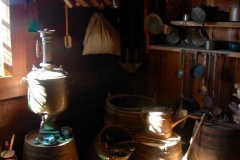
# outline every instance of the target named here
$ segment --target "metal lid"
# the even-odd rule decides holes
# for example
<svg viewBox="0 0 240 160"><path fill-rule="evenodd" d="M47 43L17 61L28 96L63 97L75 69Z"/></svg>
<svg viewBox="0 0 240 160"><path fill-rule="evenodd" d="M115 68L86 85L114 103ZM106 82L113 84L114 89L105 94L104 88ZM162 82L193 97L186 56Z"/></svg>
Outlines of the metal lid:
<svg viewBox="0 0 240 160"><path fill-rule="evenodd" d="M65 72L60 69L46 70L41 69L37 69L32 71L26 76L30 79L46 80L50 80L51 78L51 80L56 79L66 78L67 77L66 72Z"/></svg>
<svg viewBox="0 0 240 160"><path fill-rule="evenodd" d="M154 13L149 13L151 14L147 15L146 20L146 26L149 32L155 35L161 34L163 32L164 26L162 19L158 15Z"/></svg>

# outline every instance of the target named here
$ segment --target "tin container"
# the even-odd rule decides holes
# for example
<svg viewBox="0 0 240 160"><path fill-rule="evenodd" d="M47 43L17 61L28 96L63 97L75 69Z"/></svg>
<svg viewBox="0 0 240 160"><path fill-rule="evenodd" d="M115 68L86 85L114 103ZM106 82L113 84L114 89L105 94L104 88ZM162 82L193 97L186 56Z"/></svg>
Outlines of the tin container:
<svg viewBox="0 0 240 160"><path fill-rule="evenodd" d="M229 10L229 21L240 21L240 8L238 7L230 7Z"/></svg>

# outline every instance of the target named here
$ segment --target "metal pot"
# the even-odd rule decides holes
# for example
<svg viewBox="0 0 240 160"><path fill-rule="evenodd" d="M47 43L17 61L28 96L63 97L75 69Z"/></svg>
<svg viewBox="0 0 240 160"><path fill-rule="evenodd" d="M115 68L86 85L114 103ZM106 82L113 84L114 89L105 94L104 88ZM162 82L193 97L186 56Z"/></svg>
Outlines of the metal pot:
<svg viewBox="0 0 240 160"><path fill-rule="evenodd" d="M217 50L218 48L218 41L216 40L211 39L210 41L210 39L206 39L204 42L204 48L207 50Z"/></svg>
<svg viewBox="0 0 240 160"><path fill-rule="evenodd" d="M206 13L207 8L208 7L204 5L204 0L202 0L202 3L194 8L192 9L191 16L194 21L198 23L202 23L205 22L207 15L207 11Z"/></svg>
<svg viewBox="0 0 240 160"><path fill-rule="evenodd" d="M204 45L204 40L207 38L205 37L200 34L200 30L194 29L196 30L194 30L189 34L188 39L189 44L193 46L200 47Z"/></svg>
<svg viewBox="0 0 240 160"><path fill-rule="evenodd" d="M152 106L154 107L145 108L141 111L140 116L142 120L146 125L146 135L147 133L150 137L155 136L159 138L167 138L171 136L172 134L172 130L175 126L189 117L190 115L183 116L183 117L179 119L174 122L172 122L172 113L170 109L171 108L160 106Z"/></svg>
<svg viewBox="0 0 240 160"><path fill-rule="evenodd" d="M202 1L202 3L194 8L192 9L191 16L193 20L197 23L203 23L207 20L214 20L216 16L218 11L218 7L214 7L208 6L205 5L205 1L203 0Z"/></svg>
<svg viewBox="0 0 240 160"><path fill-rule="evenodd" d="M240 8L238 7L230 7L229 10L229 21L240 21Z"/></svg>

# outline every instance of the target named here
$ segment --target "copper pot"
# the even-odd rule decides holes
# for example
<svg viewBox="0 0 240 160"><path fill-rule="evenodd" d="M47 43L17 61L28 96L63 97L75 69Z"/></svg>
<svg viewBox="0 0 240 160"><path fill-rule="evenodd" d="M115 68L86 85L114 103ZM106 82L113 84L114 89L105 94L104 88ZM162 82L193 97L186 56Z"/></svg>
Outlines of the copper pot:
<svg viewBox="0 0 240 160"><path fill-rule="evenodd" d="M143 122L145 123L146 127L145 132L149 137L162 138L167 138L171 136L172 134L172 130L176 125L184 120L190 116L191 115L187 115L181 118L174 122L172 122L172 113L170 109L171 108L160 106L155 106L147 108L146 108L141 111L140 116Z"/></svg>

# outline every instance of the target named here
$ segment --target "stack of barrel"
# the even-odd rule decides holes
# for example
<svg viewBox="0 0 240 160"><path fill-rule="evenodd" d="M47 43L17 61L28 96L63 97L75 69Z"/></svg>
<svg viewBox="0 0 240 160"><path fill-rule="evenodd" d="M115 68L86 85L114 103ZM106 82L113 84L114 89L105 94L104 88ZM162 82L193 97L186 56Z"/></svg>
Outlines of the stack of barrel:
<svg viewBox="0 0 240 160"><path fill-rule="evenodd" d="M182 148L181 137L177 134L173 132L172 133L172 128L185 119L183 118L173 123L172 122L172 113L170 109L171 108L160 106L155 106L147 108L146 108L141 111L140 116L145 125L145 130L143 131L138 132L135 136L135 140L138 142L134 151L131 157L131 160L141 160L145 159L152 160L159 160L161 159L168 160L172 159L177 160L181 160L182 158Z"/></svg>
<svg viewBox="0 0 240 160"><path fill-rule="evenodd" d="M166 159L164 160L173 159L178 160L182 159L182 148L181 137L177 134L172 131L172 123L172 113L169 107L156 106L156 102L155 97L152 99L147 97L136 95L127 95L126 94L109 96L111 95L109 93L106 103L104 121L105 126L115 125L119 125L125 128L133 135L136 142L135 149L129 159L134 160L153 160ZM156 124L153 122L149 122L156 118ZM155 128L152 128L154 124Z"/></svg>

